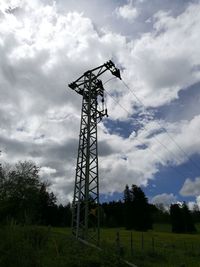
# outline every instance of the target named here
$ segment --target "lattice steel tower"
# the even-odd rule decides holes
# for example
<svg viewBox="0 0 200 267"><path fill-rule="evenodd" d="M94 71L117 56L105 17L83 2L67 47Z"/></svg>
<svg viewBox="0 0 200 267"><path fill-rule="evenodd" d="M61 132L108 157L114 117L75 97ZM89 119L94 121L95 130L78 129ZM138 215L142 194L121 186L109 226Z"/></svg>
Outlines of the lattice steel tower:
<svg viewBox="0 0 200 267"><path fill-rule="evenodd" d="M104 90L102 81L97 78L109 69L113 75L121 79L119 69L117 69L112 61L109 61L102 65L86 72L79 78L68 86L79 94L83 96L81 118L79 142L74 191L74 194L72 206L72 231L76 238L79 238L88 241L93 241L98 243L100 235L99 230L100 213L99 210L99 188L98 165L98 156L97 133L97 123L105 116L107 116L107 109L104 108Z"/></svg>

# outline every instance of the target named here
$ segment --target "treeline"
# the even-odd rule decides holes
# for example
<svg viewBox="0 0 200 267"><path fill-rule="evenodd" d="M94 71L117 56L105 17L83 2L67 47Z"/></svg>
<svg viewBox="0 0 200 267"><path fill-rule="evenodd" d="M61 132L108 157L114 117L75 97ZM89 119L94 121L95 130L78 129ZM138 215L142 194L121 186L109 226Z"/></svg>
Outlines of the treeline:
<svg viewBox="0 0 200 267"><path fill-rule="evenodd" d="M146 231L153 228L153 223L164 224L171 224L172 232L179 233L191 233L196 232L195 223L200 223L200 211L197 205L194 206L193 210L190 210L185 202L176 204L171 204L169 209L165 208L163 204L155 205L148 203L148 200L141 188L133 184L130 189L127 184L124 191L124 197L123 201L104 203L103 202L102 206L104 217L102 224L107 227L125 227L127 230L132 229L140 231Z"/></svg>
<svg viewBox="0 0 200 267"><path fill-rule="evenodd" d="M133 184L130 190L127 184L124 193L124 197L123 201L104 203L101 205L103 212L103 220L102 224L105 226L116 227L126 227L126 229L132 229L136 230L145 231L152 228L153 223L153 219L152 212L153 214L152 205L148 204L148 200L141 188Z"/></svg>
<svg viewBox="0 0 200 267"><path fill-rule="evenodd" d="M39 168L32 162L27 161L23 162L18 162L15 166L11 166L7 165L3 167L0 164L0 223L6 223L7 221L14 220L18 223L23 224L37 224L41 225L64 226L70 226L71 222L71 212L69 204L65 206L61 205L57 205L56 198L53 192L49 192L47 183L41 181L39 175Z"/></svg>
<svg viewBox="0 0 200 267"><path fill-rule="evenodd" d="M58 205L56 198L53 192L49 192L47 183L41 181L39 174L39 168L32 162L27 161L18 163L12 167L0 165L0 222L5 224L12 219L17 223L22 224L49 225L61 227L71 226L71 205ZM172 232L196 232L195 223L200 222L200 212L197 205L192 212L187 207L186 203L180 204L172 204L170 210L166 210L163 205L157 205L149 204L147 198L141 188L135 185L129 186L127 185L124 190L124 198L120 201L114 201L107 203L100 204L101 226L106 227L123 227L140 231L146 231L153 228L153 223L172 223Z"/></svg>

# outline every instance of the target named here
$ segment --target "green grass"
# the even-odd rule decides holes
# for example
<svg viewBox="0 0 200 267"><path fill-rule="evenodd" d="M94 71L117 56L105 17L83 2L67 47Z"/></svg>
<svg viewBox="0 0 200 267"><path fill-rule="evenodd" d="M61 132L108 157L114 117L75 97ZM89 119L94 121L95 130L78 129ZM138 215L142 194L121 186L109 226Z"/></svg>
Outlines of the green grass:
<svg viewBox="0 0 200 267"><path fill-rule="evenodd" d="M119 229L120 241L120 246L122 246L124 251L124 257L135 263L137 265L141 267L152 267L156 266L171 267L175 266L200 267L200 235L198 234L193 235L185 234L175 234L167 232L150 231L144 233L132 231L132 240L133 248L131 251L131 232L123 229ZM115 245L116 235L117 229L104 229L102 232L102 238L114 246Z"/></svg>
<svg viewBox="0 0 200 267"><path fill-rule="evenodd" d="M53 229L49 227L25 226L9 225L11 226L5 226L0 228L0 267L125 267L125 266L118 257L113 254L109 247L106 251L104 250L100 251L82 244L74 239L71 235L70 229L62 229L57 228Z"/></svg>
<svg viewBox="0 0 200 267"><path fill-rule="evenodd" d="M197 225L198 233L196 234L177 234L171 233L171 226L167 224L154 224L154 230L142 233L140 232L132 231L132 251L131 248L131 231L124 230L123 228L106 228L101 230L101 240L104 247L106 243L116 254L117 249L116 240L116 235L119 231L120 242L119 246L122 247L122 256L129 261L134 263L140 267L182 267L180 266L189 267L200 267L200 225ZM67 230L63 229L55 229L56 232L64 233Z"/></svg>
<svg viewBox="0 0 200 267"><path fill-rule="evenodd" d="M196 234L174 234L170 232L171 230L169 225L154 225L154 230L143 233L132 231L132 241L133 246L131 251L131 232L123 229L111 228L106 228L101 230L101 245L103 249L101 251L81 244L73 239L69 228L58 228L31 226L21 227L23 226L12 225L0 228L0 266L3 267L90 267L111 267L124 266L116 254L121 253L121 257L134 263L139 267L200 267L200 231ZM116 233L119 232L119 244L116 243Z"/></svg>
<svg viewBox="0 0 200 267"><path fill-rule="evenodd" d="M164 224L154 224L153 226L153 230L157 232L167 232L171 233L171 226L170 224L166 224L162 223ZM200 224L197 224L195 225L198 233L200 234Z"/></svg>

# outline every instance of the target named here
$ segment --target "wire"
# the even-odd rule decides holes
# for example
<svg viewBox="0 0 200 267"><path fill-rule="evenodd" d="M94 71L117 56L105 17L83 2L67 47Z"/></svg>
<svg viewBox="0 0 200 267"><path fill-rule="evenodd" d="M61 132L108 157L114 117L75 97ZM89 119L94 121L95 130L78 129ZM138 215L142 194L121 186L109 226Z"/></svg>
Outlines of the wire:
<svg viewBox="0 0 200 267"><path fill-rule="evenodd" d="M153 137L157 142L158 143L166 149L164 150L167 150L172 156L173 154L173 157L177 158L177 156L171 151L166 147L167 146L163 144L157 137L153 136ZM113 97L110 93L105 90L110 97L112 97L113 100L124 110L131 116L133 115L128 111L115 99ZM141 127L148 132L148 128L147 130L146 126Z"/></svg>
<svg viewBox="0 0 200 267"><path fill-rule="evenodd" d="M175 144L184 155L185 156L186 156L189 161L193 163L193 166L194 164L199 171L200 169L197 164L193 161L181 147L174 139L169 133L162 125L159 121L155 121L156 123L160 125L161 129L165 131L168 136L171 140L171 141L175 143ZM122 79L123 84L124 84L127 88L134 96L138 101L144 108L144 109L148 112L146 113L151 115L147 109L145 105L142 101L129 87ZM153 136L153 137L157 142L158 143L165 148L166 152L167 151L176 158L177 158L176 154L168 149L167 146L162 143L157 137ZM123 106L110 95L109 92L106 91L120 107L124 110L131 116L132 116L132 114L126 110ZM143 129L147 131L148 132L147 128L143 125ZM110 78L112 79L107 80L104 84L108 82L114 78ZM190 165L189 165L192 171L194 171L193 170Z"/></svg>
<svg viewBox="0 0 200 267"><path fill-rule="evenodd" d="M175 140L169 133L166 128L164 128L162 124L161 124L159 120L158 122L157 119L155 122L160 125L161 129L164 130L170 139L178 148L187 159L199 170L200 170L200 165L199 165L194 161L190 158L190 157L184 150ZM149 114L150 114L147 109L147 108L140 98L139 98L133 90L131 90L129 86L122 80L123 83L126 87L134 96L138 101L145 109Z"/></svg>
<svg viewBox="0 0 200 267"><path fill-rule="evenodd" d="M113 77L109 79L102 84L104 85L110 81L117 78L118 77Z"/></svg>
<svg viewBox="0 0 200 267"><path fill-rule="evenodd" d="M104 89L111 98L124 110L131 116L133 115L128 111L114 98L108 91ZM154 139L161 145L170 153L174 156L176 157L176 155L172 152L161 142L160 141L157 137L153 136ZM148 133L148 128L147 130L146 126L143 125L143 129L147 131Z"/></svg>
<svg viewBox="0 0 200 267"><path fill-rule="evenodd" d="M125 111L131 116L133 115L119 103L107 90L105 90L108 95L113 99L116 104L117 104ZM147 148L153 153L154 157L156 156L158 160L159 160L162 165L164 164L162 163L166 160L164 160L159 156L157 152L156 152L151 148L148 146ZM185 174L184 174L177 169L178 168L174 168L176 167L172 165L169 166L174 169L180 176L185 178ZM169 151L167 147L160 142L159 142L169 153L174 154L170 151ZM138 136L135 136L135 137L143 146L144 142L139 139Z"/></svg>

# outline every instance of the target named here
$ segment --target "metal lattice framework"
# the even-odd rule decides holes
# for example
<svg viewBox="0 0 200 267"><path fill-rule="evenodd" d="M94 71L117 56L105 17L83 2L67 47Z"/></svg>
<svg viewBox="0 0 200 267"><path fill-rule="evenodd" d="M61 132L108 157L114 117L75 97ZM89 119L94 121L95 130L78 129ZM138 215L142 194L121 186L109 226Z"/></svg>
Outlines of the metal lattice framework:
<svg viewBox="0 0 200 267"><path fill-rule="evenodd" d="M98 243L100 235L99 230L99 222L100 218L99 209L99 188L98 165L98 155L97 132L97 123L105 116L107 116L107 109L104 108L104 89L101 81L97 78L109 69L112 74L121 79L119 69L116 68L112 61L109 61L102 65L86 72L74 82L68 85L70 88L74 90L79 94L83 96L81 118L79 143L74 190L74 196L72 206L72 231L76 238L80 238L87 241L93 241ZM101 100L101 106L98 104L99 100Z"/></svg>

